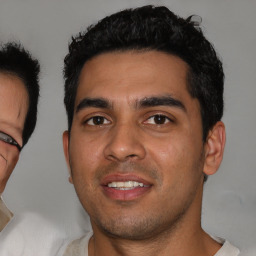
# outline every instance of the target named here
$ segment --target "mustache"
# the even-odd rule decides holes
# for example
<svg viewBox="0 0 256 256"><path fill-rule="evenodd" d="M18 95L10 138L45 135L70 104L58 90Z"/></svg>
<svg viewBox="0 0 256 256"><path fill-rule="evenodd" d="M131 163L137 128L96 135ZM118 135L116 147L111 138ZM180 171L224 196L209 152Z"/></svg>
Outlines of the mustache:
<svg viewBox="0 0 256 256"><path fill-rule="evenodd" d="M123 174L125 174L130 173L128 174L142 175L151 178L152 180L156 180L159 182L163 181L162 180L161 175L157 169L157 168L143 164L130 161L126 161L128 162L112 162L106 166L97 168L95 174L95 179L97 180L101 180L106 176L110 175L114 173Z"/></svg>

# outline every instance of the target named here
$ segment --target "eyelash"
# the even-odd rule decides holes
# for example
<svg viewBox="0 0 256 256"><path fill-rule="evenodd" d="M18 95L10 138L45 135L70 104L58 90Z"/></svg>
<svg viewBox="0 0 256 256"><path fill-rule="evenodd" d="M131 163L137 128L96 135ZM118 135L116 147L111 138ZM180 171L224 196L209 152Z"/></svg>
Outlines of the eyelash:
<svg viewBox="0 0 256 256"><path fill-rule="evenodd" d="M167 116L163 114L155 114L153 115L152 115L148 118L142 123L153 125L158 125L158 126L167 124L169 122L174 122L172 119ZM91 117L82 123L91 126L101 126L106 125L112 123L106 117L98 115ZM156 119L157 117L159 122L160 121L158 124ZM149 120L154 120L154 123L150 121L150 123ZM97 121L99 121L99 122L97 125ZM102 122L103 120L103 124Z"/></svg>
<svg viewBox="0 0 256 256"><path fill-rule="evenodd" d="M106 118L103 116L97 115L92 117L91 117L84 122L84 124L86 124L90 126L101 126L106 124L105 121L106 119L109 124L111 122ZM95 124L90 124L90 122L97 121L96 118L98 118L98 122L100 117L101 121L103 118L104 122L103 124L97 124L93 123Z"/></svg>
<svg viewBox="0 0 256 256"><path fill-rule="evenodd" d="M172 122L174 121L167 116L163 114L155 114L151 116L146 120L145 124L146 123L147 123L151 125L164 125L168 123L168 122ZM150 119L154 120L154 123L149 122ZM160 121L160 122L161 123L157 123L157 121ZM161 121L165 121L162 123ZM155 119L159 118L158 119L158 120ZM164 120L161 120L162 118Z"/></svg>
<svg viewBox="0 0 256 256"><path fill-rule="evenodd" d="M1 131L0 132L0 140L5 142L6 143L10 145L16 146L20 152L21 148L18 143L17 143L15 139L14 139L9 135Z"/></svg>

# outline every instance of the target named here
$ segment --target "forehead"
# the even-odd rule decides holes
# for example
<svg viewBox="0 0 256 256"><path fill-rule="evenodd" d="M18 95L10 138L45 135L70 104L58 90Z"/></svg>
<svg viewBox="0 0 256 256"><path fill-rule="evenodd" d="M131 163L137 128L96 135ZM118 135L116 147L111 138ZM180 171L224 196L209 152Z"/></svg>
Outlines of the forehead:
<svg viewBox="0 0 256 256"><path fill-rule="evenodd" d="M105 53L95 57L85 63L80 75L75 106L84 97L105 97L110 98L116 101L123 100L123 97L131 99L163 94L170 94L176 96L176 97L189 96L187 89L187 73L188 67L186 63L178 57L165 53L157 51L146 51L142 52L134 51L126 51L124 52L117 52Z"/></svg>
<svg viewBox="0 0 256 256"><path fill-rule="evenodd" d="M24 123L28 108L28 95L24 84L22 80L16 76L11 74L3 73L0 72L0 126L1 130L5 130L8 134L10 128L12 130L22 131Z"/></svg>

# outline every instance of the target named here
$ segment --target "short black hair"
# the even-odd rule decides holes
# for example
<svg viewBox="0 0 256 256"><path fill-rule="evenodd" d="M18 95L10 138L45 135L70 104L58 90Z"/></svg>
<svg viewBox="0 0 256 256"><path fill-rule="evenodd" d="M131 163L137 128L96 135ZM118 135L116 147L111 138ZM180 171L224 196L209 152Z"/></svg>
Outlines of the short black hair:
<svg viewBox="0 0 256 256"><path fill-rule="evenodd" d="M224 75L222 65L212 45L204 36L198 24L193 21L193 15L186 19L180 18L164 6L157 7L150 5L134 9L127 9L116 13L103 19L96 24L88 27L86 31L77 35L71 42L69 46L69 52L64 61L65 96L64 101L68 117L68 129L70 130L72 125L75 99L81 71L86 61L102 53L118 51L139 50L154 50L163 52L174 55L179 57L188 64L189 70L187 75L188 89L191 96L199 99L203 126L203 140L205 141L209 131L217 121L221 120L223 113L223 91Z"/></svg>
<svg viewBox="0 0 256 256"><path fill-rule="evenodd" d="M26 117L22 136L23 140L22 148L28 141L35 128L36 123L37 119L37 109L39 94L39 78L40 66L38 61L31 56L29 52L24 49L19 43L10 42L2 46L0 52L0 73L7 73L16 76L22 80L28 93L29 103L28 111Z"/></svg>

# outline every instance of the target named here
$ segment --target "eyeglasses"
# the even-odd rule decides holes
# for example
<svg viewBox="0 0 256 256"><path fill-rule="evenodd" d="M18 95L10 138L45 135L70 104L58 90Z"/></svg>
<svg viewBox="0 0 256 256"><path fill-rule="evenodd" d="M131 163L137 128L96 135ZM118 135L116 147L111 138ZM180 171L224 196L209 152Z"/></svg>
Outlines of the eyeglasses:
<svg viewBox="0 0 256 256"><path fill-rule="evenodd" d="M15 141L17 140L15 140L9 135L5 133L0 131L0 140L1 140L11 145L13 145L17 147L20 152L22 147Z"/></svg>

